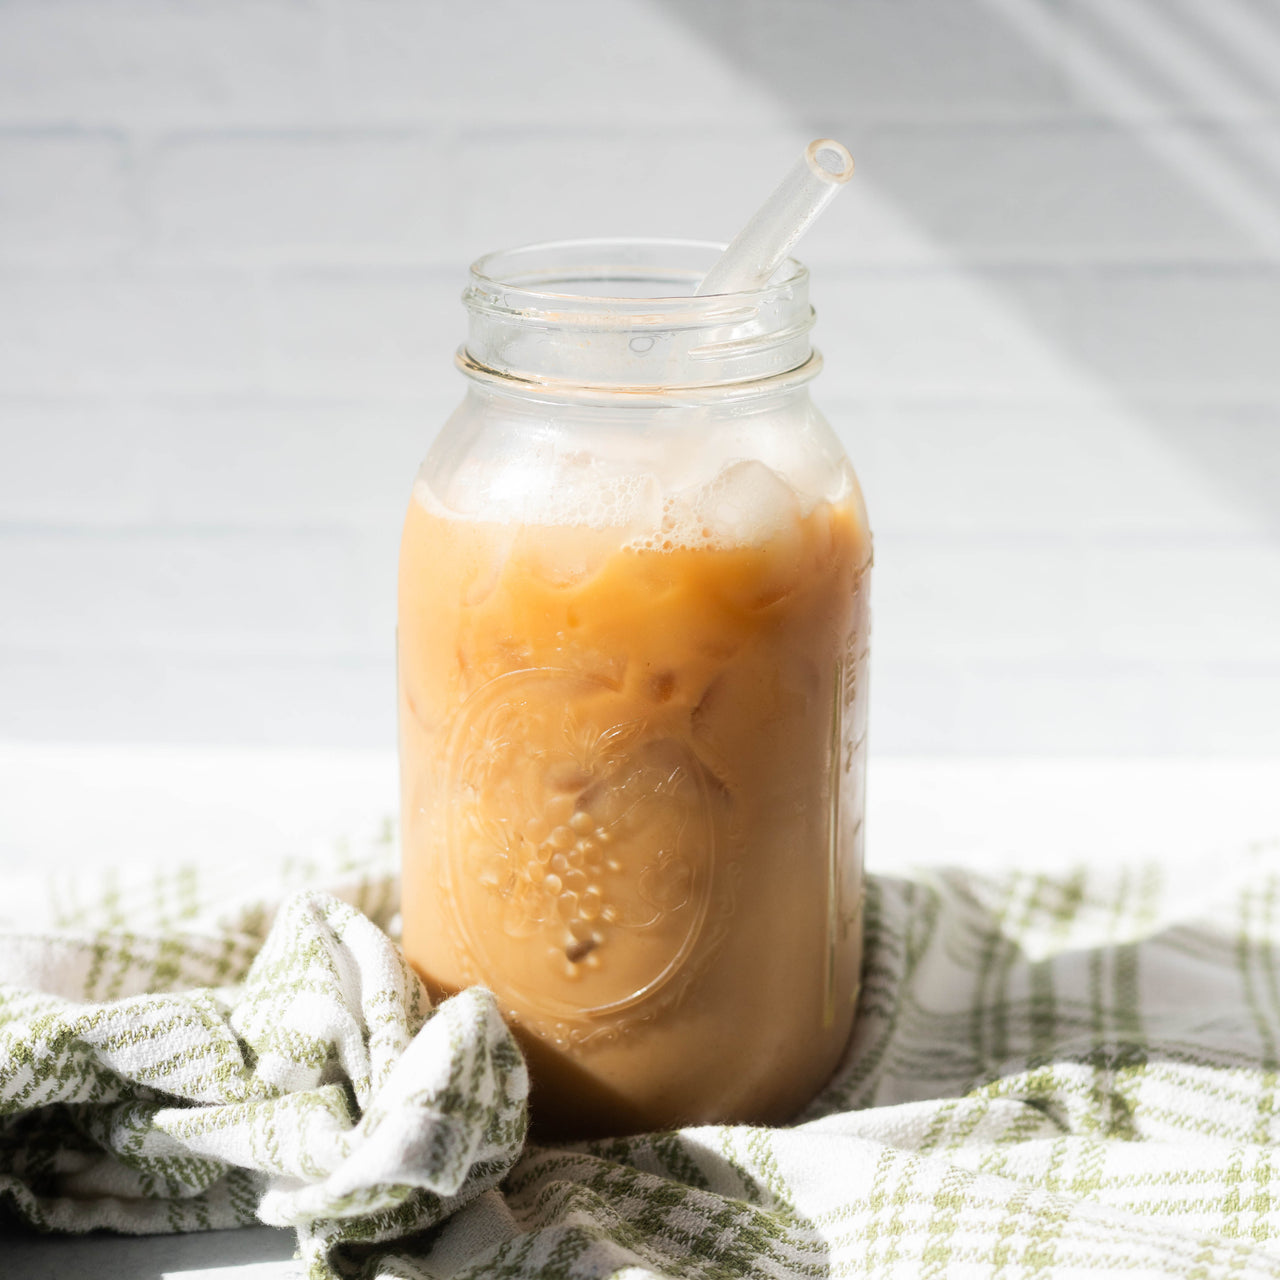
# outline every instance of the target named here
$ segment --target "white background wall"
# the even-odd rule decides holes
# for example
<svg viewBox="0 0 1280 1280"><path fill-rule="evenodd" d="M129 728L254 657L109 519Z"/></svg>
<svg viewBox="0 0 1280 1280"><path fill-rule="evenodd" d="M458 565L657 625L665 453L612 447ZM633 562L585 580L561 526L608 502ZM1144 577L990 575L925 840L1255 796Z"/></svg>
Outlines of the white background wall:
<svg viewBox="0 0 1280 1280"><path fill-rule="evenodd" d="M1280 753L1280 3L1275 0L473 0L1 0L0 5L0 738L383 746L392 742L394 578L399 523L416 463L462 388L450 359L464 328L459 296L468 262L484 250L547 237L636 233L727 239L806 140L823 133L848 141L860 173L806 244L827 369L816 390L861 472L876 532L873 740L878 753Z"/></svg>

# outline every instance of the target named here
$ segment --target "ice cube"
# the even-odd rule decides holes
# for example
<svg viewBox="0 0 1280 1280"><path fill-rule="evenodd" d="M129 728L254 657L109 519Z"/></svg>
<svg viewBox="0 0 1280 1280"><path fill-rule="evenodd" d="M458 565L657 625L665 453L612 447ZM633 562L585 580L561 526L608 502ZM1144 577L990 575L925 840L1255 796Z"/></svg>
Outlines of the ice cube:
<svg viewBox="0 0 1280 1280"><path fill-rule="evenodd" d="M797 529L803 516L799 499L789 484L768 466L756 460L734 462L722 469L700 496L696 508L699 519L713 541L724 546L760 545Z"/></svg>
<svg viewBox="0 0 1280 1280"><path fill-rule="evenodd" d="M748 559L731 572L725 571L720 587L721 593L740 607L759 609L778 603L794 590L803 573L805 552L804 519L799 499L789 484L767 466L755 460L737 462L723 469L702 496L702 526L713 545L745 553Z"/></svg>
<svg viewBox="0 0 1280 1280"><path fill-rule="evenodd" d="M616 535L610 530L602 530L584 525L525 525L516 540L516 554L522 569L557 588L569 588L577 586L594 576L617 547Z"/></svg>
<svg viewBox="0 0 1280 1280"><path fill-rule="evenodd" d="M464 570L462 586L462 604L467 607L477 607L490 597L501 580L516 532L515 526L508 524L479 524L473 527L474 536Z"/></svg>

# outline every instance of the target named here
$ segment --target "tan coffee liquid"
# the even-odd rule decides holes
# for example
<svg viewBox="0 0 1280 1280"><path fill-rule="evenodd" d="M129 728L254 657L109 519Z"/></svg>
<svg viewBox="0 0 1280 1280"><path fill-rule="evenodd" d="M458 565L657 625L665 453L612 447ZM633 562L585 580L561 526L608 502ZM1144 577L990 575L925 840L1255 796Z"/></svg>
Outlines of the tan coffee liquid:
<svg viewBox="0 0 1280 1280"><path fill-rule="evenodd" d="M437 994L479 982L494 989L530 1060L534 1121L543 1135L619 1133L714 1121L781 1122L813 1095L831 1072L851 1030L861 946L861 841L869 541L860 494L851 492L734 536L679 520L641 538L632 529L465 520L445 513L419 488L405 522L400 563L399 674L404 832L403 914L405 954Z"/></svg>

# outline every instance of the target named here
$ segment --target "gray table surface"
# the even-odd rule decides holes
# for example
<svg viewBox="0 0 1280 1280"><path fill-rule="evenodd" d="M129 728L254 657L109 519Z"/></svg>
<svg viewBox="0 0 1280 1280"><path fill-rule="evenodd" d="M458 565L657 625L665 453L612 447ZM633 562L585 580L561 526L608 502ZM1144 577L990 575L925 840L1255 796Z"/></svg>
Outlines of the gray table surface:
<svg viewBox="0 0 1280 1280"><path fill-rule="evenodd" d="M291 1231L260 1227L186 1235L129 1237L98 1233L77 1237L39 1235L7 1223L0 1225L0 1276L5 1280L78 1280L81 1276L99 1280L267 1280L298 1280L305 1275L300 1263L294 1261L295 1234Z"/></svg>

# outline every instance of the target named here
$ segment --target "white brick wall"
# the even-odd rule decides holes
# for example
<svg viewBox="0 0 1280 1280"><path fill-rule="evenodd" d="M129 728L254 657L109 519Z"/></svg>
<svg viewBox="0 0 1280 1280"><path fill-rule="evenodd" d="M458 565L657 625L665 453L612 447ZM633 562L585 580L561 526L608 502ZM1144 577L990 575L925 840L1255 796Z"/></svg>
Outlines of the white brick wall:
<svg viewBox="0 0 1280 1280"><path fill-rule="evenodd" d="M90 264L138 242L140 228L130 183L128 143L122 136L102 131L14 131L0 135L0 191L0 259L46 259L52 264L80 261Z"/></svg>
<svg viewBox="0 0 1280 1280"><path fill-rule="evenodd" d="M261 342L253 282L236 274L209 269L141 264L80 266L60 263L52 267L24 265L0 268L0 391L22 393L188 392L194 395L245 390L260 384ZM6 438L22 435L21 426L6 415ZM39 478L52 487L57 476Z"/></svg>
<svg viewBox="0 0 1280 1280"><path fill-rule="evenodd" d="M266 377L269 390L297 394L363 394L378 398L411 395L457 400L461 392L452 357L462 337L460 272L404 266L298 268L273 272L264 285ZM443 419L422 423L428 438Z"/></svg>
<svg viewBox="0 0 1280 1280"><path fill-rule="evenodd" d="M462 388L452 365L466 264L483 250L540 238L624 233L726 238L808 138L826 132L850 141L860 174L806 242L827 369L816 391L860 468L877 535L873 736L882 753L1280 753L1280 0L552 0L468 5L421 0L6 0L0 22L0 737L376 745L391 741L394 562L402 507L416 463Z"/></svg>
<svg viewBox="0 0 1280 1280"><path fill-rule="evenodd" d="M171 128L196 125L217 130L242 122L254 127L333 120L338 71L330 16L323 5L306 0L207 0L177 5L158 0L14 0L0 6L0 110L6 122L43 126L120 125L147 137Z"/></svg>
<svg viewBox="0 0 1280 1280"><path fill-rule="evenodd" d="M449 205L439 200L438 177L449 165L440 136L420 131L388 132L355 131L338 133L180 135L157 146L144 194L154 219L154 233L161 249L179 255L268 261L352 259L438 260L442 247L457 241Z"/></svg>

